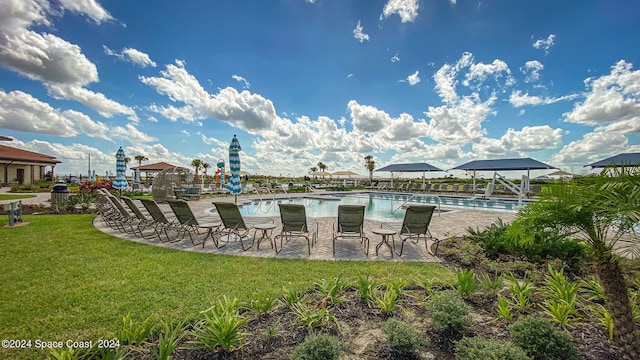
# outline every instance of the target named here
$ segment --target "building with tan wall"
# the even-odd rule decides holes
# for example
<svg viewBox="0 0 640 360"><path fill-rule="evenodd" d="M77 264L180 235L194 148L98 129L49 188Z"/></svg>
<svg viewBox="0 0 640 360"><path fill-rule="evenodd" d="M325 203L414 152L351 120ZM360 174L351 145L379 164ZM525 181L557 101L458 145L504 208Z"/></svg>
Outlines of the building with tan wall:
<svg viewBox="0 0 640 360"><path fill-rule="evenodd" d="M61 163L55 157L34 152L19 149L3 145L0 145L0 182L4 187L13 184L34 184L36 181L44 179L46 172L50 170L53 175L55 165Z"/></svg>

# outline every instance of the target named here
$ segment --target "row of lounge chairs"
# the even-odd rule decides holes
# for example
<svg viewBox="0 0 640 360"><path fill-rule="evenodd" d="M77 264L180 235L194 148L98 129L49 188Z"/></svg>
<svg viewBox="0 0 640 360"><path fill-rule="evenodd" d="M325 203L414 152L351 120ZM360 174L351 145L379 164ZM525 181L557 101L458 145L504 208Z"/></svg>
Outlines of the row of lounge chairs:
<svg viewBox="0 0 640 360"><path fill-rule="evenodd" d="M105 190L98 204L98 211L105 223L112 228L144 239L157 239L163 242L174 242L182 240L188 235L194 246L199 245L204 246L209 237L217 248L222 248L232 241L239 241L244 252L255 244L258 229L275 229L275 222L270 218L246 218L242 216L237 205L227 202L214 202L220 221L201 221L194 214L186 201L180 200L167 200L173 212L171 218L165 214L153 199L139 199L149 215L144 214L135 202L129 198L122 196L122 201ZM306 216L305 206L296 204L279 204L281 226L281 231L272 242L276 254L280 253L284 245L294 239L304 239L307 243L309 256L318 238L318 222ZM382 226L395 231L401 240L400 256L405 242L410 239L417 243L423 239L428 250L427 240L435 240L437 252L437 240L432 237L429 231L429 225L435 206L408 206L403 223L383 223ZM335 257L337 241L353 239L358 240L363 247L367 257L369 252L369 240L364 232L364 206L352 205L339 205L337 219L333 226L332 246ZM263 227L270 222L273 226ZM252 238L250 230L255 230Z"/></svg>
<svg viewBox="0 0 640 360"><path fill-rule="evenodd" d="M376 186L369 187L369 189L377 191L388 191L410 193L430 193L456 195L469 195L487 192L485 187L476 187L475 192L472 184L460 184L438 183L401 183L397 182L392 187L390 183L380 183ZM501 184L498 184L492 189L491 194L501 196L515 196L516 194L512 192L505 186ZM539 196L541 189L541 185L531 185L527 196Z"/></svg>

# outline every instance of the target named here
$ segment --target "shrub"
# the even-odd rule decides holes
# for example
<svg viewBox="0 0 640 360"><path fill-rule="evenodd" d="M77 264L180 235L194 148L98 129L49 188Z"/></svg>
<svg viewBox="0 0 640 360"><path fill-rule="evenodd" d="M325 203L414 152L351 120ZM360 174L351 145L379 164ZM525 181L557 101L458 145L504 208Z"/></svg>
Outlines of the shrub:
<svg viewBox="0 0 640 360"><path fill-rule="evenodd" d="M565 359L569 360L580 359L582 358L567 334L558 330L547 320L530 315L522 318L517 321L509 327L510 334L514 342L527 352L526 353L534 359L539 360Z"/></svg>
<svg viewBox="0 0 640 360"><path fill-rule="evenodd" d="M525 352L524 350L508 341L495 339L488 339L477 337L473 337L469 338L464 338L457 343L455 350L455 360L479 360L483 359L502 360L527 360L531 359Z"/></svg>
<svg viewBox="0 0 640 360"><path fill-rule="evenodd" d="M451 332L458 333L465 331L472 325L472 319L469 307L454 291L444 291L433 294L426 304L428 313L435 325L444 327Z"/></svg>
<svg viewBox="0 0 640 360"><path fill-rule="evenodd" d="M387 337L390 346L399 353L403 354L411 352L415 350L422 345L427 345L428 340L422 338L420 333L416 330L414 326L405 322L391 317L382 324L382 330Z"/></svg>
<svg viewBox="0 0 640 360"><path fill-rule="evenodd" d="M294 349L292 360L327 360L338 359L341 354L341 349L339 340L326 334L315 334L307 337L304 342Z"/></svg>

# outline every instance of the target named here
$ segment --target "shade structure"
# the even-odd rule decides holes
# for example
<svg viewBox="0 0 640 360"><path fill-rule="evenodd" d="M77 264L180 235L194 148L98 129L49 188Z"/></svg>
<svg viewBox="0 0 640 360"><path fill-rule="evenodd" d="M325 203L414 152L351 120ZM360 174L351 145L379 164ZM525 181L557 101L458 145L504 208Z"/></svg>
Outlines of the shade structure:
<svg viewBox="0 0 640 360"><path fill-rule="evenodd" d="M235 200L237 203L237 195L242 193L242 189L239 175L241 168L239 153L242 150L238 140L235 134L231 142L229 149L229 163L231 174L226 189L232 194L236 196Z"/></svg>
<svg viewBox="0 0 640 360"><path fill-rule="evenodd" d="M124 151L121 146L116 154L116 176L114 182L112 183L112 187L120 190L125 189L129 187L128 183L126 179L126 172L125 155Z"/></svg>
<svg viewBox="0 0 640 360"><path fill-rule="evenodd" d="M557 167L551 166L531 158L508 158L506 159L482 160L474 160L461 165L458 165L450 170L487 171L506 171L529 170L552 169L557 169Z"/></svg>
<svg viewBox="0 0 640 360"><path fill-rule="evenodd" d="M585 165L584 167L588 166L592 168L603 168L609 166L619 167L624 165L625 166L640 166L640 153L623 153L589 164Z"/></svg>
<svg viewBox="0 0 640 360"><path fill-rule="evenodd" d="M560 170L547 174L547 176L570 176L574 175L572 173Z"/></svg>
<svg viewBox="0 0 640 360"><path fill-rule="evenodd" d="M425 181L424 173L434 171L445 171L441 169L427 163L404 163L402 164L394 164L388 165L382 168L373 171L382 171L391 172L391 185L393 185L393 172L423 172L423 185Z"/></svg>
<svg viewBox="0 0 640 360"><path fill-rule="evenodd" d="M418 172L439 171L445 171L441 169L431 165L427 163L405 163L403 164L392 164L376 170L375 171L400 172Z"/></svg>
<svg viewBox="0 0 640 360"><path fill-rule="evenodd" d="M348 177L354 176L358 176L360 175L352 171L337 171L335 172L334 172L330 175L339 176L350 176Z"/></svg>

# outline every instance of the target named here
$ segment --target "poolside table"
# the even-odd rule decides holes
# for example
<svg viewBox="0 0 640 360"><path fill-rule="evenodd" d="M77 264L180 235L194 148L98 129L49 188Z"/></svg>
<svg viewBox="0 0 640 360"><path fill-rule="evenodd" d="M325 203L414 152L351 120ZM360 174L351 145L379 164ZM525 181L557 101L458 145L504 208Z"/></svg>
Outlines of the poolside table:
<svg viewBox="0 0 640 360"><path fill-rule="evenodd" d="M376 245L376 256L378 256L379 249L382 245L386 245L390 249L392 258L394 257L394 253L396 253L395 246L395 235L398 233L394 230L382 228L376 228L371 231L376 235L380 235L382 239L381 242ZM392 245L388 241L390 236L392 240Z"/></svg>
<svg viewBox="0 0 640 360"><path fill-rule="evenodd" d="M276 245L271 236L272 231L277 227L274 223L265 223L263 224L259 224L254 226L255 230L254 235L254 242L257 241L257 250L259 250L259 246L261 241L265 240L269 240L272 248ZM261 232L261 237L256 240L256 236L259 231ZM276 254L277 252L277 246L276 249Z"/></svg>

